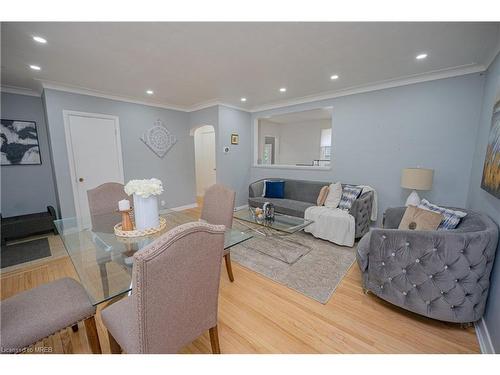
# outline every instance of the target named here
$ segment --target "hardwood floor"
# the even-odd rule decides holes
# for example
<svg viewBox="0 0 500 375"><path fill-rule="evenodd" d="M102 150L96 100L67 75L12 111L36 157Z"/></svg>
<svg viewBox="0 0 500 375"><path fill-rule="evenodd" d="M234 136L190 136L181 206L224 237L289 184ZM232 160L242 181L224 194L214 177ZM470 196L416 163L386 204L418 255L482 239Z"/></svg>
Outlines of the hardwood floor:
<svg viewBox="0 0 500 375"><path fill-rule="evenodd" d="M370 294L364 295L361 286L361 275L356 263L353 265L327 304L323 305L233 262L234 283L229 282L224 266L221 275L218 327L221 353L479 353L479 346L473 328L463 329L458 325L434 321L408 312L391 305ZM8 272L2 272L0 284L2 299L44 283L66 276L78 278L68 256ZM78 332L72 332L71 327L37 344L35 348L52 347L54 353L91 353L81 322ZM183 349L181 353L212 353L208 330L205 334ZM103 353L110 353L108 338L98 310L96 320ZM196 218L199 214L199 209L187 210Z"/></svg>

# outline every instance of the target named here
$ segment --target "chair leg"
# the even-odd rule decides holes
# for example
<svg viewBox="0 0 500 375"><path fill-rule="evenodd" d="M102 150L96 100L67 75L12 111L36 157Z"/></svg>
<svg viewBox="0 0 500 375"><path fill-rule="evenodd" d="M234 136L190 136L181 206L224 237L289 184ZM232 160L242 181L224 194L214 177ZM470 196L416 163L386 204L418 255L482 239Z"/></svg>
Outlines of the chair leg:
<svg viewBox="0 0 500 375"><path fill-rule="evenodd" d="M102 353L98 335L96 324L94 316L92 316L84 321L86 332L87 337L91 350L93 354L100 354Z"/></svg>
<svg viewBox="0 0 500 375"><path fill-rule="evenodd" d="M217 325L215 325L215 326L209 329L209 330L211 345L212 350L213 354L221 354L219 342L218 331Z"/></svg>
<svg viewBox="0 0 500 375"><path fill-rule="evenodd" d="M73 332L78 332L79 326L78 328L78 324L76 324L71 327Z"/></svg>
<svg viewBox="0 0 500 375"><path fill-rule="evenodd" d="M225 255L224 254L225 263L229 279L232 282L234 282L234 278L232 270L231 260L230 257L230 253L229 253Z"/></svg>
<svg viewBox="0 0 500 375"><path fill-rule="evenodd" d="M108 332L108 337L109 341L110 349L111 354L121 354L121 347L109 331Z"/></svg>

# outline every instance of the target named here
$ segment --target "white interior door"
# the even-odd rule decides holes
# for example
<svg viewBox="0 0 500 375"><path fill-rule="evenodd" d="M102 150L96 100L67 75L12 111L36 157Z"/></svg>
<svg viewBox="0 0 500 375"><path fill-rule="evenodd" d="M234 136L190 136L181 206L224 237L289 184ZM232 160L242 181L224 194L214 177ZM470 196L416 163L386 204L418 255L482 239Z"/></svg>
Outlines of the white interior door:
<svg viewBox="0 0 500 375"><path fill-rule="evenodd" d="M87 195L87 191L107 182L124 183L121 147L118 118L114 116L69 112L65 112L65 124L66 138L68 149L76 214L80 220L80 224L84 227L90 227L90 216Z"/></svg>
<svg viewBox="0 0 500 375"><path fill-rule="evenodd" d="M206 189L216 183L216 166L215 143L215 132L212 126L204 126L195 132L195 148L196 168L197 190L197 196L203 196Z"/></svg>

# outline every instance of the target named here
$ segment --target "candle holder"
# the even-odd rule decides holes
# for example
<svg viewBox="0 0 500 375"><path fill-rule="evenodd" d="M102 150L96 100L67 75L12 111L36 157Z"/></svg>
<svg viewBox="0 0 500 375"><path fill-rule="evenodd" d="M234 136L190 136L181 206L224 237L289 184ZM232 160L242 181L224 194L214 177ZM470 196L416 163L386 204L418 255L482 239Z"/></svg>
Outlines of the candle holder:
<svg viewBox="0 0 500 375"><path fill-rule="evenodd" d="M133 209L130 209L126 210L120 211L122 215L122 220L121 227L123 231L132 231L134 228L130 217L130 213L132 210Z"/></svg>

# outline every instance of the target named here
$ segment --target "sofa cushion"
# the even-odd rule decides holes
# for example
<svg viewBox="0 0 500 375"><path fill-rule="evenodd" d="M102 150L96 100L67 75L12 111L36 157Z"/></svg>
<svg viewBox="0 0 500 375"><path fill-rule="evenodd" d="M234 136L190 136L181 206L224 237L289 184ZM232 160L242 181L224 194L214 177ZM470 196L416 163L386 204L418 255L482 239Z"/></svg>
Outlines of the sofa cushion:
<svg viewBox="0 0 500 375"><path fill-rule="evenodd" d="M283 181L265 181L265 193L264 197L269 198L276 198L283 199L284 197L284 192L285 182Z"/></svg>
<svg viewBox="0 0 500 375"><path fill-rule="evenodd" d="M333 209L338 207L342 196L342 186L340 182L336 182L338 183L332 184L330 185L328 195L326 198L324 205L329 208Z"/></svg>
<svg viewBox="0 0 500 375"><path fill-rule="evenodd" d="M418 207L424 209L440 213L442 214L444 218L440 225L439 224L438 230L446 230L455 229L460 222L461 219L467 215L465 212L452 210L453 209L444 208L431 203L425 199L422 199Z"/></svg>
<svg viewBox="0 0 500 375"><path fill-rule="evenodd" d="M287 199L266 198L260 197L253 198L249 198L249 205L252 207L262 207L265 202L270 202L274 204L275 212L287 215L299 217L304 217L304 213L307 208L316 205L309 202L305 202Z"/></svg>
<svg viewBox="0 0 500 375"><path fill-rule="evenodd" d="M339 208L343 210L349 211L353 203L360 195L362 191L362 187L351 185L344 185L342 191L342 196L339 204L338 207Z"/></svg>
<svg viewBox="0 0 500 375"><path fill-rule="evenodd" d="M437 212L432 211L419 208L415 206L409 205L406 209L402 219L399 225L398 229L423 230L437 230L440 224L443 219L443 215Z"/></svg>
<svg viewBox="0 0 500 375"><path fill-rule="evenodd" d="M317 206L323 206L328 195L329 191L329 186L323 186L321 189L317 199Z"/></svg>

